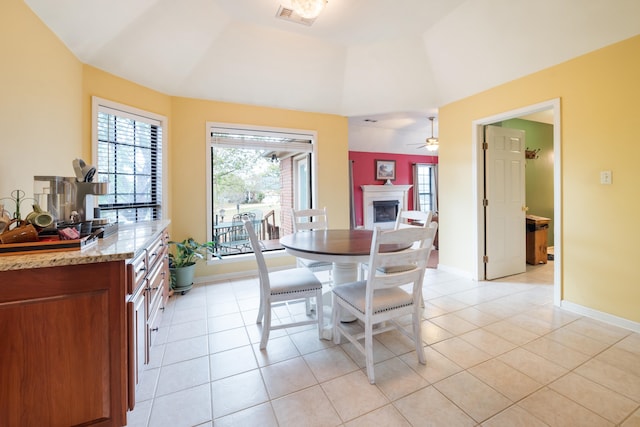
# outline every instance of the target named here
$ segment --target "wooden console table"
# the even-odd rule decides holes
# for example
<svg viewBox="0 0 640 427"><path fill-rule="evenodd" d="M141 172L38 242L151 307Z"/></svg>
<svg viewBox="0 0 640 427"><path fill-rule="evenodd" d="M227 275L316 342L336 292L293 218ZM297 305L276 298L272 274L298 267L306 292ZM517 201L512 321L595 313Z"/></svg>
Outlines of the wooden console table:
<svg viewBox="0 0 640 427"><path fill-rule="evenodd" d="M529 264L536 265L541 263L546 264L548 257L547 253L548 237L548 232L550 219L548 218L532 215L526 215L526 262Z"/></svg>

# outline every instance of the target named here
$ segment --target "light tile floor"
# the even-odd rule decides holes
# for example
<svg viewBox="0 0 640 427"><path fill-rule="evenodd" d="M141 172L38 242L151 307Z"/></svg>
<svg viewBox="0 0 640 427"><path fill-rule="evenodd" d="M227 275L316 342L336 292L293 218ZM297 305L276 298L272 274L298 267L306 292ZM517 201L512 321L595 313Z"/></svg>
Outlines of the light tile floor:
<svg viewBox="0 0 640 427"><path fill-rule="evenodd" d="M336 345L319 339L313 326L273 332L265 352L258 349L260 328L255 322L259 300L257 278L195 286L187 295L172 297L165 313L153 360L144 372L135 410L129 413L129 426L171 427L188 426L481 426L640 426L640 334L563 311L552 305L553 262L546 265L528 266L524 274L490 282L476 282L429 268L424 285L425 306L422 338L426 344L427 365L420 365L410 343L400 334L391 332L378 336L375 346L376 385L370 385L364 372L364 358L349 344ZM275 311L278 318L304 315L302 303Z"/></svg>

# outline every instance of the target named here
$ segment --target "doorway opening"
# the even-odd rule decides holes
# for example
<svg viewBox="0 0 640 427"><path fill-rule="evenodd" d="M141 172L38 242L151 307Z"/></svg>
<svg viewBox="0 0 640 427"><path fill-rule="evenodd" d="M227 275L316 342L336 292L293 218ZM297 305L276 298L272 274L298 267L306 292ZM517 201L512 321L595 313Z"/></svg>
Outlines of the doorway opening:
<svg viewBox="0 0 640 427"><path fill-rule="evenodd" d="M553 216L554 228L553 232L554 250L554 304L559 306L561 299L561 264L562 260L561 241L562 216L561 205L562 196L561 179L561 142L560 99L555 99L477 120L472 123L473 154L474 158L473 165L475 170L473 175L475 180L474 190L476 202L476 235L475 280L485 280L485 272L484 257L487 240L497 237L485 234L484 183L485 169L483 147L485 126L511 119L520 118L544 112L553 114L553 187L554 191L553 204ZM526 232L523 226L522 234Z"/></svg>

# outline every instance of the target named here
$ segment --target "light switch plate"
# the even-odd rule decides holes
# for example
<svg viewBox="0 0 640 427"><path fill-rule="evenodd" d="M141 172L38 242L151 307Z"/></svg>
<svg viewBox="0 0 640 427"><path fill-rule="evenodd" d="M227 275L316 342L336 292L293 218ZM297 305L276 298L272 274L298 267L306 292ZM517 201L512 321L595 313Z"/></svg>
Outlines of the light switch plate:
<svg viewBox="0 0 640 427"><path fill-rule="evenodd" d="M600 174L600 183L604 185L608 185L612 184L612 172L610 171L601 171Z"/></svg>

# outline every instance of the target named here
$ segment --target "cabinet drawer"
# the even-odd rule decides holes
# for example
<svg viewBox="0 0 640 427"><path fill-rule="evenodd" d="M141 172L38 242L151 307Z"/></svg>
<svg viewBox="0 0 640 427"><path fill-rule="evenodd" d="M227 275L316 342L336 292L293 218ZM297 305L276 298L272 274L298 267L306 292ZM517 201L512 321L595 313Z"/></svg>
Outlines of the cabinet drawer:
<svg viewBox="0 0 640 427"><path fill-rule="evenodd" d="M132 294L136 291L145 279L147 272L147 256L146 251L142 251L140 254L127 264L127 293Z"/></svg>
<svg viewBox="0 0 640 427"><path fill-rule="evenodd" d="M151 245L147 249L147 255L149 270L153 269L157 262L161 260L167 249L167 245L164 240L164 234L161 234L157 239L153 241Z"/></svg>
<svg viewBox="0 0 640 427"><path fill-rule="evenodd" d="M154 316L159 306L162 295L162 289L164 285L165 277L166 273L162 262L157 264L148 276L148 293L147 297L148 303L148 318Z"/></svg>

